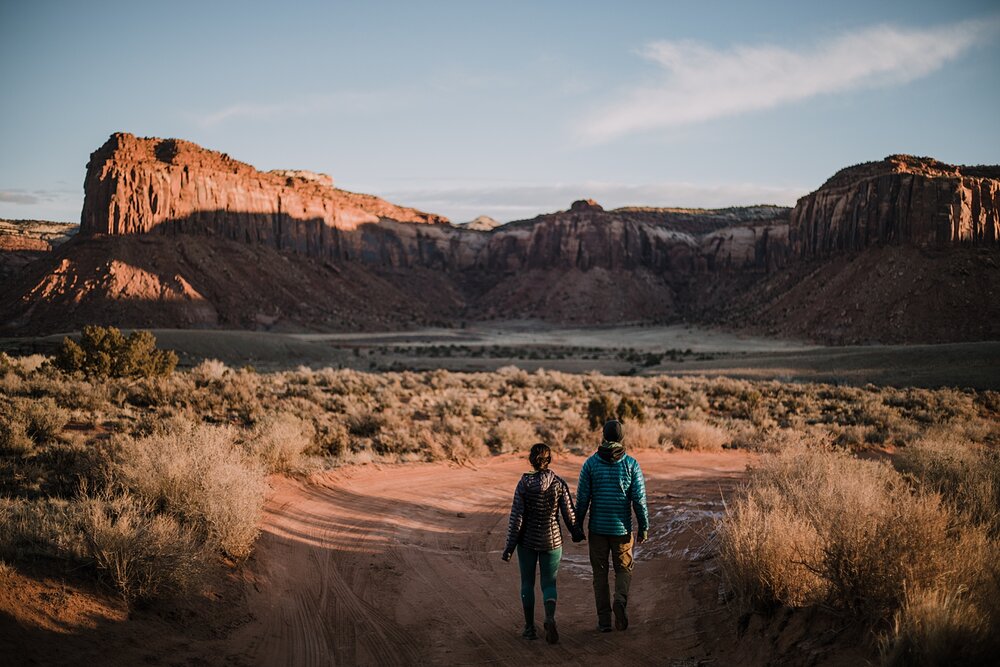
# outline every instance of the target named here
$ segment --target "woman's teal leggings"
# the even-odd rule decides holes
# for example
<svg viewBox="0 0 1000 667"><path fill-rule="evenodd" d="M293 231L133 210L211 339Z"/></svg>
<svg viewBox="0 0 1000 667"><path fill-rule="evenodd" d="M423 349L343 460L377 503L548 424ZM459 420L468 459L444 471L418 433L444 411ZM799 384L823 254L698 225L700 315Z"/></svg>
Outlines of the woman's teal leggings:
<svg viewBox="0 0 1000 667"><path fill-rule="evenodd" d="M518 544L517 551L521 580L521 594L522 604L527 607L533 607L535 602L535 571L537 562L540 572L540 580L543 598L543 602L557 600L557 588L556 583L559 565L562 553L561 547L551 551L538 551Z"/></svg>

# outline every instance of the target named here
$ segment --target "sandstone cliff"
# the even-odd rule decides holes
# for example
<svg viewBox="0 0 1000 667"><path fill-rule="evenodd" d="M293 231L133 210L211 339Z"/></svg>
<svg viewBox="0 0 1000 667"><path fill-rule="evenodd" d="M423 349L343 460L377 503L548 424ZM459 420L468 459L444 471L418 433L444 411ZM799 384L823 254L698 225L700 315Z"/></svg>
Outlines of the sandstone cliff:
<svg viewBox="0 0 1000 667"><path fill-rule="evenodd" d="M969 167L948 165L929 158L894 155L880 161L853 166L840 171L817 190L799 199L791 214L790 239L795 254L801 257L823 257L839 251L855 251L878 245L944 246L953 244L990 245L1000 243L1000 166Z"/></svg>
<svg viewBox="0 0 1000 667"><path fill-rule="evenodd" d="M280 170L264 173L227 155L202 148L190 142L174 139L138 138L128 133L116 133L90 157L84 186L85 200L81 217L82 235L146 233L154 230L212 232L235 240L260 242L279 248L298 248L319 256L336 243L336 230L354 230L360 225L386 219L418 223L447 223L445 218L389 203L374 196L352 193L334 188L331 177L313 172Z"/></svg>
<svg viewBox="0 0 1000 667"><path fill-rule="evenodd" d="M588 324L689 319L834 342L968 340L998 336L996 307L999 167L952 167L924 158L898 156L841 171L794 207L754 206L714 210L636 207L607 210L593 200L576 201L566 210L505 224L450 225L444 218L335 188L329 175L287 170L266 172L187 142L116 134L90 157L85 184L85 200L79 237L49 252L36 239L7 241L37 250L18 250L19 268L0 284L0 329L28 334L73 329L85 324L338 330L390 329L489 318L534 318Z"/></svg>
<svg viewBox="0 0 1000 667"><path fill-rule="evenodd" d="M182 140L142 138L119 132L91 155L86 178L81 233L123 235L155 232L208 234L298 252L321 260L354 261L389 268L423 267L449 271L505 272L555 268L626 270L640 268L671 273L670 279L715 269L774 269L787 256L787 208L767 206L716 210L635 208L607 211L591 200L577 201L569 210L500 226L483 235L483 226L452 226L442 217L391 204L376 197L335 189L329 175L287 170L262 172L222 154Z"/></svg>

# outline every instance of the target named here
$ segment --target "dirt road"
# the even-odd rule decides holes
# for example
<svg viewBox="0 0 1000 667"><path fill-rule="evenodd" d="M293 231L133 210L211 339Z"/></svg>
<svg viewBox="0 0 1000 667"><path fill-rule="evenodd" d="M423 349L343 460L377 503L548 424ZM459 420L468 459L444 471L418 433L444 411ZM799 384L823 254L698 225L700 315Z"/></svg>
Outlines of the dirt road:
<svg viewBox="0 0 1000 667"><path fill-rule="evenodd" d="M276 490L268 505L254 568L259 579L248 600L254 619L228 637L226 652L231 662L267 665L441 664L597 664L613 657L616 664L694 665L714 661L713 618L733 624L725 609L718 604L718 582L698 559L698 550L725 495L738 483L749 457L733 451L719 454L639 452L646 477L652 522L649 542L637 547L630 611L631 625L627 632L597 633L586 544L573 545L567 538L560 572L558 620L562 642L554 646L522 639L517 564L500 561L512 491L526 463L522 457L499 457L464 466L436 464L349 468L314 477L309 482L275 479ZM552 468L574 487L583 457L558 457Z"/></svg>

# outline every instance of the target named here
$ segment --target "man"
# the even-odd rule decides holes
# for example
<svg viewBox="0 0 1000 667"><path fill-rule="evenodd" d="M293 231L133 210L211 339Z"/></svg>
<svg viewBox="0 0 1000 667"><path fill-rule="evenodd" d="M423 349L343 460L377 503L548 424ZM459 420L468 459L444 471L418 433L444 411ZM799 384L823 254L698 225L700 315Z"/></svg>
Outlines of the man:
<svg viewBox="0 0 1000 667"><path fill-rule="evenodd" d="M622 424L615 419L604 424L603 440L596 453L586 460L581 470L577 491L577 529L574 541L582 537L583 522L589 510L589 555L593 571L593 584L600 632L611 632L611 618L613 610L615 629L624 630L628 627L627 606L633 563L632 511L634 510L638 526L636 541L641 544L647 539L649 526L644 479L639 463L624 451ZM613 606L609 594L608 564L609 554L615 571L615 589Z"/></svg>

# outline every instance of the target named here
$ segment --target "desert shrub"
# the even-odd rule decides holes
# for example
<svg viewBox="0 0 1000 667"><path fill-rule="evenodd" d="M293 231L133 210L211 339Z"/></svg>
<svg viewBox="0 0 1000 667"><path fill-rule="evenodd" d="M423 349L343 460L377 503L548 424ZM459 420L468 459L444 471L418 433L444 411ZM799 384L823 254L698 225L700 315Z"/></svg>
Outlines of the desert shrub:
<svg viewBox="0 0 1000 667"><path fill-rule="evenodd" d="M261 515L266 487L263 467L241 451L236 444L236 432L230 428L182 422L173 423L170 428L144 437L121 439L113 465L113 477L125 488L140 498L194 526L225 553L234 558L242 558L248 555L257 536L257 524Z"/></svg>
<svg viewBox="0 0 1000 667"><path fill-rule="evenodd" d="M574 411L568 410L554 418L542 423L537 429L539 439L555 451L574 450L580 450L597 445L601 437L593 435L587 421Z"/></svg>
<svg viewBox="0 0 1000 667"><path fill-rule="evenodd" d="M255 426L246 439L245 444L247 451L265 467L268 472L294 472L301 468L303 455L312 446L315 430L312 425L293 415L281 414L269 416Z"/></svg>
<svg viewBox="0 0 1000 667"><path fill-rule="evenodd" d="M624 422L640 422L645 420L645 412L642 404L633 398L626 396L622 396L619 401L616 411L617 418Z"/></svg>
<svg viewBox="0 0 1000 667"><path fill-rule="evenodd" d="M53 399L48 397L37 399L16 398L0 406L0 452L12 454L25 455L31 452L37 445L54 441L61 432L67 421L67 412L58 407Z"/></svg>
<svg viewBox="0 0 1000 667"><path fill-rule="evenodd" d="M486 443L490 451L495 454L508 453L523 450L537 442L538 438L534 425L527 421L519 419L504 419L493 425L487 436Z"/></svg>
<svg viewBox="0 0 1000 667"><path fill-rule="evenodd" d="M190 374L199 386L204 386L214 381L221 380L229 370L225 363L216 359L205 359L191 369Z"/></svg>
<svg viewBox="0 0 1000 667"><path fill-rule="evenodd" d="M611 397L605 394L601 394L590 399L587 409L588 421L591 429L596 429L601 427L607 421L616 418L616 407Z"/></svg>
<svg viewBox="0 0 1000 667"><path fill-rule="evenodd" d="M155 513L150 504L127 495L118 495L86 501L80 525L86 547L86 556L109 582L128 601L188 593L196 589L204 578L209 555L204 544L193 531L173 516Z"/></svg>
<svg viewBox="0 0 1000 667"><path fill-rule="evenodd" d="M662 422L646 421L644 422L630 422L624 426L624 440L628 447L634 449L660 448L669 440L670 431Z"/></svg>
<svg viewBox="0 0 1000 667"><path fill-rule="evenodd" d="M28 434L28 423L27 416L21 412L11 410L0 415L0 453L18 455L25 455L31 452L35 444Z"/></svg>
<svg viewBox="0 0 1000 667"><path fill-rule="evenodd" d="M933 613L948 617L948 606L958 603L940 592L968 591L966 603L980 610L989 609L996 597L996 546L980 527L963 523L935 492L913 489L888 464L859 460L843 452L795 448L763 457L742 495L728 506L719 524L719 549L726 582L751 606L767 608L777 605L799 606L822 604L844 610L879 628L895 619L902 642L919 641L905 638L906 628L928 623L928 600L944 606ZM890 635L886 646L895 646L895 639Z"/></svg>
<svg viewBox="0 0 1000 667"><path fill-rule="evenodd" d="M774 605L805 606L820 602L825 597L827 583L810 568L821 559L822 540L814 525L785 504L774 489L759 489L740 497L726 508L726 512L718 526L721 536L720 553L729 587L748 605L767 608Z"/></svg>
<svg viewBox="0 0 1000 667"><path fill-rule="evenodd" d="M61 432L68 420L67 412L59 407L52 398L45 398L30 401L26 407L25 411L27 415L28 427L28 435L37 443L46 443L55 440Z"/></svg>
<svg viewBox="0 0 1000 667"><path fill-rule="evenodd" d="M82 516L82 507L79 503L62 499L27 499L0 498L0 546L0 555L13 560L40 556L81 560L86 556L86 548L78 529Z"/></svg>
<svg viewBox="0 0 1000 667"><path fill-rule="evenodd" d="M81 372L88 377L144 377L170 375L179 360L173 351L157 350L155 338L150 331L135 331L126 337L116 327L84 326L79 343L68 337L65 338L53 361L56 367L68 373Z"/></svg>
<svg viewBox="0 0 1000 667"><path fill-rule="evenodd" d="M670 440L674 447L684 450L713 451L720 450L730 439L729 434L723 429L701 421L683 421L674 428L670 436Z"/></svg>
<svg viewBox="0 0 1000 667"><path fill-rule="evenodd" d="M363 438L368 438L375 437L379 432L385 423L385 419L382 415L370 410L365 410L361 409L348 414L346 422L348 432L353 436Z"/></svg>
<svg viewBox="0 0 1000 667"><path fill-rule="evenodd" d="M993 537L1000 537L1000 450L974 445L946 430L938 429L903 449L896 459L896 465L902 471L912 476L920 485L940 493L960 511L967 513L973 521L987 526Z"/></svg>
<svg viewBox="0 0 1000 667"><path fill-rule="evenodd" d="M1 376L14 372L16 366L13 358L4 352L0 352L0 376Z"/></svg>
<svg viewBox="0 0 1000 667"><path fill-rule="evenodd" d="M996 619L1000 616L1000 610L984 608L982 600L977 602L964 588L947 589L939 588L918 589L907 594L905 604L895 615L891 631L883 636L881 643L882 661L886 667L933 667L939 665L987 666L995 664L996 657L1000 652L1000 634Z"/></svg>

